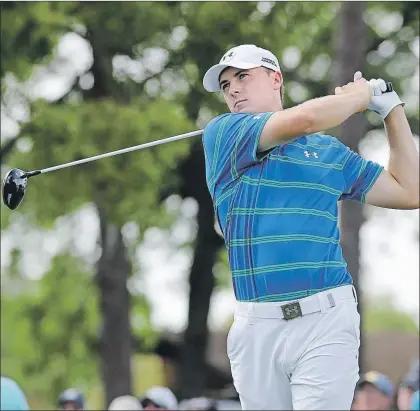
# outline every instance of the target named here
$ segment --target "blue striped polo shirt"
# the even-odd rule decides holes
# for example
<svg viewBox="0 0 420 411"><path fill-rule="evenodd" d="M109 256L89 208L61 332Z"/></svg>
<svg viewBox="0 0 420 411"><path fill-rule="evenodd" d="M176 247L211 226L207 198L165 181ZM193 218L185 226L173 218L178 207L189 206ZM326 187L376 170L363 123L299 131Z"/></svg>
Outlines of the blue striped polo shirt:
<svg viewBox="0 0 420 411"><path fill-rule="evenodd" d="M365 160L333 137L317 133L303 136L263 153L257 153L259 138L265 123L273 113L256 114L229 113L218 116L208 123L203 134L207 186L213 201L215 213L223 234L228 255L235 295L238 301L284 301L302 298L330 288L353 283L339 243L338 212L338 201L346 199L364 202L365 195L377 179L383 167L373 162Z"/></svg>

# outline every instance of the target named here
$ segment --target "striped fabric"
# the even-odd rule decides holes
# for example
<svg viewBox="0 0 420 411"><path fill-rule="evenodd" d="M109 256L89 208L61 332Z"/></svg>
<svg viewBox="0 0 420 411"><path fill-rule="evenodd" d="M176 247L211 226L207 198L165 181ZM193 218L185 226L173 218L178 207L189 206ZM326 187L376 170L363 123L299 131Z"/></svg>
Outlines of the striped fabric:
<svg viewBox="0 0 420 411"><path fill-rule="evenodd" d="M346 267L339 241L338 216L338 201L346 199L364 202L366 194L378 177L384 167L363 159L332 136L316 134L301 137L264 153L257 153L259 137L266 122L273 113L258 114L226 114L216 117L206 126L203 136L203 141L206 163L206 180L218 220L225 239L236 298L240 301L283 301L302 298L330 288L353 283Z"/></svg>

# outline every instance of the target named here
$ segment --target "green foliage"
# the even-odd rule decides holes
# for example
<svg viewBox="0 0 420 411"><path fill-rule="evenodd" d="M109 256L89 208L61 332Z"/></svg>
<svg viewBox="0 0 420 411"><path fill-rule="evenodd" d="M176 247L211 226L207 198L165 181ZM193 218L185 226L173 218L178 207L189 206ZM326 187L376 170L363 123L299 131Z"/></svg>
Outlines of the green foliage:
<svg viewBox="0 0 420 411"><path fill-rule="evenodd" d="M15 150L7 160L7 165L28 170L43 168L194 130L213 116L227 110L219 95L204 93L201 81L206 70L219 59L228 48L243 43L257 44L272 50L280 59L286 88L286 106L294 105L306 99L328 93L334 68L333 47L339 3L333 2L165 2L2 2L1 7L1 48L0 71L3 96L6 74L11 73L21 81L27 80L37 65L55 62L54 48L62 35L71 31L79 32L92 49L94 66L85 69L94 76L93 89L83 89L77 80L72 84L69 97L56 102L33 101L30 121L21 130L19 141L29 143L29 150ZM67 253L56 257L47 273L39 280L28 279L19 269L22 250L16 250L2 283L2 372L23 381L30 392L53 400L58 391L69 385L91 386L98 378L93 347L99 322L97 310L97 291L92 282L92 270ZM118 228L129 222L139 224L142 234L147 227L168 225L171 220L159 205L159 195L164 186L177 187L176 164L189 152L190 140L173 143L58 171L30 180L27 197L18 210L12 213L1 205L2 231L18 216L23 216L37 227L52 227L58 219L90 203L99 204ZM386 76L398 91L407 91L417 66L413 49L414 40L419 34L414 7L407 3L367 3L368 45L364 74L368 77ZM367 309L365 323L367 329L415 330L413 323L404 313L380 304ZM152 345L156 336L151 330L149 303L144 295L133 295L131 326L135 335ZM230 283L226 252L221 250L219 261L214 268L218 287L228 287ZM138 65L121 75L114 74L113 61L114 56L125 56L128 63ZM167 56L160 65L147 62L151 48L157 47ZM416 110L408 114L413 131L418 133L418 114ZM54 67L65 77L67 68L62 61ZM134 261L137 242L129 251ZM293 53L297 60L291 61Z"/></svg>
<svg viewBox="0 0 420 411"><path fill-rule="evenodd" d="M155 36L160 33L165 33L166 37L172 28L176 26L179 6L176 2L172 4L155 2L131 2L127 3L122 7L120 3L116 2L107 2L101 3L99 8L97 3L87 3L80 3L80 10L77 15L79 19L87 28L90 35L99 36L102 43L108 52L112 54L120 54L131 55L137 51L149 46L157 47ZM141 49L136 49L139 44Z"/></svg>
<svg viewBox="0 0 420 411"><path fill-rule="evenodd" d="M228 256L226 252L225 248L221 248L218 259L213 269L213 273L215 277L216 281L216 290L221 289L225 289L232 286L231 273L229 265Z"/></svg>
<svg viewBox="0 0 420 411"><path fill-rule="evenodd" d="M386 295L371 299L373 302L368 304L364 311L363 322L363 327L365 331L373 332L378 331L405 332L418 334L419 328L412 315L407 312L397 308L392 297Z"/></svg>
<svg viewBox="0 0 420 411"><path fill-rule="evenodd" d="M1 345L2 373L25 383L26 390L37 396L48 398L53 401L62 390L72 385L86 387L98 378L96 365L97 357L93 349L99 322L97 306L97 291L93 285L91 270L87 270L80 261L68 254L64 254L55 257L48 272L39 280L26 280L26 289L15 295L2 291L1 332ZM1 280L6 285L6 289L12 287L14 280L6 277Z"/></svg>
<svg viewBox="0 0 420 411"><path fill-rule="evenodd" d="M1 6L0 75L2 79L7 72L11 72L20 79L27 79L33 70L33 64L41 63L51 55L51 51L60 36L71 29L75 22L72 13L77 3L73 2L1 2Z"/></svg>
<svg viewBox="0 0 420 411"><path fill-rule="evenodd" d="M189 142L184 140L175 143L112 157L73 168L64 169L29 181L27 199L23 202L20 210L29 215L40 224L51 227L56 218L77 209L88 202L100 201L112 221L121 227L127 221L140 221L144 224L157 223L159 215L156 208L159 191L169 174L167 172L174 169L177 160L188 151ZM193 130L191 123L187 121L179 107L164 100L158 100L141 109L131 106L122 106L111 100L103 100L96 102L73 105L69 104L53 106L40 102L35 105L31 122L26 133L21 136L33 143L32 151L25 153L16 152L10 159L10 163L27 170L44 168L136 145ZM163 122L162 113L166 116Z"/></svg>

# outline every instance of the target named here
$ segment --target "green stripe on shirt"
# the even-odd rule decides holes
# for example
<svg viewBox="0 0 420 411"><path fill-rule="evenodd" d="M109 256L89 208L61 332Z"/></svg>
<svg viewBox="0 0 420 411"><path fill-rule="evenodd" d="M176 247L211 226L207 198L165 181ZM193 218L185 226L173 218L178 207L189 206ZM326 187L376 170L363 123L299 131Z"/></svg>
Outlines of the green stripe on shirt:
<svg viewBox="0 0 420 411"><path fill-rule="evenodd" d="M250 276L254 274L266 274L276 272L289 270L310 269L316 269L330 267L346 267L346 263L339 261L321 261L319 262L308 262L290 263L274 265L270 265L258 267L251 269L233 270L232 274L234 278L235 277Z"/></svg>
<svg viewBox="0 0 420 411"><path fill-rule="evenodd" d="M239 300L242 301L247 301L252 302L256 301L261 302L267 302L288 301L295 300L307 297L318 293L324 291L331 289L336 288L336 286L329 287L320 288L305 290L294 292L270 294L248 300Z"/></svg>
<svg viewBox="0 0 420 411"><path fill-rule="evenodd" d="M313 166L332 169L341 170L343 169L344 165L340 163L327 163L305 160L301 160L286 156L285 155L271 154L269 158L278 161L291 163L308 166Z"/></svg>
<svg viewBox="0 0 420 411"><path fill-rule="evenodd" d="M361 203L365 203L366 198L366 195L377 180L382 171L383 171L384 167L380 168L377 170L374 177L370 183L366 188L361 196Z"/></svg>
<svg viewBox="0 0 420 411"><path fill-rule="evenodd" d="M300 241L309 241L313 242L324 243L339 244L339 240L333 237L324 237L312 235L300 234L289 234L285 235L265 236L260 237L246 238L238 238L234 239L229 242L229 246L232 247L254 245L269 243L279 242Z"/></svg>
<svg viewBox="0 0 420 411"><path fill-rule="evenodd" d="M338 221L339 218L328 212L315 209L297 208L235 208L231 211L233 215L260 215L293 214L303 214L324 217L333 221Z"/></svg>
<svg viewBox="0 0 420 411"><path fill-rule="evenodd" d="M243 182L250 185L262 185L271 187L282 188L296 188L309 189L327 192L337 196L341 195L341 191L332 188L325 185L318 184L314 183L296 182L284 182L272 180L260 179L254 179L244 175Z"/></svg>
<svg viewBox="0 0 420 411"><path fill-rule="evenodd" d="M211 168L212 172L213 176L215 171L215 170L217 163L217 162L219 155L220 146L223 133L224 130L227 123L230 117L226 117L223 121L218 130L218 132L216 138L215 146L212 164Z"/></svg>

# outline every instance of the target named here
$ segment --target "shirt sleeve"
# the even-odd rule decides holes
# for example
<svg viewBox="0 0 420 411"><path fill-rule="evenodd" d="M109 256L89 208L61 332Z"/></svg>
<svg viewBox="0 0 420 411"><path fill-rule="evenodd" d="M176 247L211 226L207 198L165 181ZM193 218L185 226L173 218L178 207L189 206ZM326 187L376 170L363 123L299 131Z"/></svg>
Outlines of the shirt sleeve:
<svg viewBox="0 0 420 411"><path fill-rule="evenodd" d="M268 113L252 114L232 113L219 116L212 120L205 128L203 135L203 143L206 159L206 171L208 181L222 178L230 181L235 180L249 167L265 158L268 152L262 153L257 152L260 136L265 124L273 113Z"/></svg>
<svg viewBox="0 0 420 411"><path fill-rule="evenodd" d="M411 402L411 409L412 411L419 410L420 408L420 391L418 390L413 394Z"/></svg>
<svg viewBox="0 0 420 411"><path fill-rule="evenodd" d="M346 146L337 140L339 144L339 149L343 158L343 168L344 190L339 200L353 200L361 203L365 203L365 197L376 181L384 168L384 167L372 161L366 160Z"/></svg>

